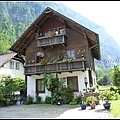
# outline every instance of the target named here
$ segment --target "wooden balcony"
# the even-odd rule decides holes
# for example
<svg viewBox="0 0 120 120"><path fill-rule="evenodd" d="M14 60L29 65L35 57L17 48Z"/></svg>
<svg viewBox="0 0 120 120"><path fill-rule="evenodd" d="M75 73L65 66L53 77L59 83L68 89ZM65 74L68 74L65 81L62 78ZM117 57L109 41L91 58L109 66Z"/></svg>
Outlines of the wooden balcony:
<svg viewBox="0 0 120 120"><path fill-rule="evenodd" d="M56 35L52 37L49 36L48 38L48 36L37 38L37 47L51 46L59 44L64 45L65 45L65 34L59 34L57 35Z"/></svg>
<svg viewBox="0 0 120 120"><path fill-rule="evenodd" d="M46 70L52 73L56 73L67 72L80 71L84 71L85 69L85 60L81 59L76 59L71 62L69 63L66 63L62 61L60 61L56 63L47 63L46 65L42 66L41 67L39 63L35 64L28 64L23 67L25 68L24 71L25 69L24 73L26 75L38 75L43 74L43 71Z"/></svg>

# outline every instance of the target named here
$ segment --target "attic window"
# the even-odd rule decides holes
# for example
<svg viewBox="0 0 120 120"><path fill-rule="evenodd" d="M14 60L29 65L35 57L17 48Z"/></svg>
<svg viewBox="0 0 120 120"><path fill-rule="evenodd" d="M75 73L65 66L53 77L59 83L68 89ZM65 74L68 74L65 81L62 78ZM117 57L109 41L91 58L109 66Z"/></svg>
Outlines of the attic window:
<svg viewBox="0 0 120 120"><path fill-rule="evenodd" d="M52 10L48 10L44 13L50 13L51 11Z"/></svg>

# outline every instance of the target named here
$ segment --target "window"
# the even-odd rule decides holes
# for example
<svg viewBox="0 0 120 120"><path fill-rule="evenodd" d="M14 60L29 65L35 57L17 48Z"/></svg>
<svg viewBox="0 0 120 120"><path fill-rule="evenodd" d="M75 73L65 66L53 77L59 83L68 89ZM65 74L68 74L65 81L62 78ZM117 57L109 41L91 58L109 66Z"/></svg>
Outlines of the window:
<svg viewBox="0 0 120 120"><path fill-rule="evenodd" d="M59 34L65 34L66 32L65 26L61 26L63 27L59 27Z"/></svg>
<svg viewBox="0 0 120 120"><path fill-rule="evenodd" d="M74 60L75 56L75 50L71 49L73 50L67 50L67 54L68 56L73 58Z"/></svg>
<svg viewBox="0 0 120 120"><path fill-rule="evenodd" d="M10 69L14 69L14 61L10 61Z"/></svg>
<svg viewBox="0 0 120 120"><path fill-rule="evenodd" d="M44 59L44 52L38 52L36 58L37 56L36 60L38 60L36 62L38 63L42 60Z"/></svg>
<svg viewBox="0 0 120 120"><path fill-rule="evenodd" d="M45 93L45 89L44 80L42 79L36 79L36 93Z"/></svg>
<svg viewBox="0 0 120 120"><path fill-rule="evenodd" d="M60 34L61 34L65 33L65 29L63 28L60 29Z"/></svg>
<svg viewBox="0 0 120 120"><path fill-rule="evenodd" d="M14 69L19 70L19 62L16 62L16 68Z"/></svg>
<svg viewBox="0 0 120 120"><path fill-rule="evenodd" d="M67 83L68 89L69 87L72 92L73 92L77 91L75 92L78 92L78 77L77 76L73 76L71 77L67 77Z"/></svg>

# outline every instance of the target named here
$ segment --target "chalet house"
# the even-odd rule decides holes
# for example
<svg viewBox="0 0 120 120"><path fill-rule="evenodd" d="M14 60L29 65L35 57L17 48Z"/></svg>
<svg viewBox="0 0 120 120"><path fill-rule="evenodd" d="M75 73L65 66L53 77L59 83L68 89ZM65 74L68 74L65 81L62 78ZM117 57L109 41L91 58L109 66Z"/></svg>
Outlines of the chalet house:
<svg viewBox="0 0 120 120"><path fill-rule="evenodd" d="M72 87L73 91L81 92L84 93L84 89L86 89L85 82L85 81L88 83L87 86L88 89L90 86L95 86L96 84L96 78L95 69L94 58L98 60L100 60L100 54L99 35L94 32L77 23L69 18L52 9L48 7L41 13L41 14L28 28L20 37L11 47L10 50L11 50L25 56L26 58L26 62L24 66L24 70L26 85L26 96L31 95L34 99L35 100L36 93L40 93L39 94L42 98L44 101L46 96L50 96L50 91L47 90L43 83L43 70L45 69L50 72L55 76L56 76L60 79L64 77L66 80L65 85L68 86L72 83ZM44 65L42 65L44 60L48 60L48 62ZM56 61L57 62L52 62L52 61Z"/></svg>
<svg viewBox="0 0 120 120"><path fill-rule="evenodd" d="M0 55L0 75L4 74L5 75L9 75L14 78L15 77L19 77L24 79L25 78L24 71L24 67L23 66L25 61L24 61L23 57L22 57L18 54L16 52L12 52L12 53Z"/></svg>

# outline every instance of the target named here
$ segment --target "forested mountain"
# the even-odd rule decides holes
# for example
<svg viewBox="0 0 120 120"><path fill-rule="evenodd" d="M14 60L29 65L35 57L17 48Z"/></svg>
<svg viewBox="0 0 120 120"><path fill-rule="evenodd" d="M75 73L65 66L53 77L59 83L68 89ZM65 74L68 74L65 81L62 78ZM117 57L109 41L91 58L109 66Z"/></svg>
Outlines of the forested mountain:
<svg viewBox="0 0 120 120"><path fill-rule="evenodd" d="M80 24L97 33L98 34L99 34L100 45L101 55L101 61L99 61L95 60L96 68L101 70L100 68L109 68L113 67L114 63L116 64L120 64L119 58L120 59L119 53L120 51L120 47L117 43L106 31L103 27L91 21L78 13L71 10L61 3L49 2L29 2L31 1L23 2L18 2L14 1L10 2L4 1L6 2L0 2L0 45L0 54L6 53L10 52L9 49L12 44L16 41L35 19L41 14L46 7L50 7L55 10L66 16Z"/></svg>

